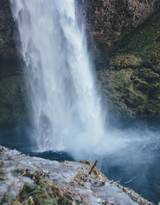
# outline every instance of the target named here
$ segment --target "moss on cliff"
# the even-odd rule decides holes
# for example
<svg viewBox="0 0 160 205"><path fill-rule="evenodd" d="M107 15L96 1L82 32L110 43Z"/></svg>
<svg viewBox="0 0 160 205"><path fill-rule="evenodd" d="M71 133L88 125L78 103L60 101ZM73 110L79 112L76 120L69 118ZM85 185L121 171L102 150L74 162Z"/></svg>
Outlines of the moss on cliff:
<svg viewBox="0 0 160 205"><path fill-rule="evenodd" d="M86 1L79 1L84 5L85 9L83 9L83 13L85 13L87 21L87 28L89 32L94 39L98 48L102 49L106 51L112 49L115 44L127 34L132 31L138 26L142 24L148 17L158 10L159 6L159 0L153 0L149 1L145 0L110 0L112 1L106 0L98 0L100 1L92 0L88 0Z"/></svg>
<svg viewBox="0 0 160 205"><path fill-rule="evenodd" d="M130 116L135 117L146 117L144 118L160 117L160 14L156 14L156 15L152 17L143 25L130 34L120 42L119 46L113 54L109 69L102 70L98 73L103 84L103 88L104 92L114 104L120 112L126 113Z"/></svg>
<svg viewBox="0 0 160 205"><path fill-rule="evenodd" d="M137 29L132 33L123 39L119 46L118 54L119 53L126 53L134 54L141 57L145 60L145 58L148 62L149 60L154 64L159 63L160 61L160 19L159 21L160 16L159 14L155 14L157 15L151 17L147 22Z"/></svg>
<svg viewBox="0 0 160 205"><path fill-rule="evenodd" d="M13 125L17 123L18 121L22 121L26 119L27 117L27 109L25 103L25 91L24 80L22 76L20 75L16 75L18 76L12 76L4 78L0 80L0 126Z"/></svg>
<svg viewBox="0 0 160 205"><path fill-rule="evenodd" d="M140 66L142 64L142 60L141 58L134 55L128 54L125 55L121 54L119 55L117 55L112 58L111 65L113 69L116 68L116 69L118 68L122 69L120 68L125 68L132 67L132 68Z"/></svg>

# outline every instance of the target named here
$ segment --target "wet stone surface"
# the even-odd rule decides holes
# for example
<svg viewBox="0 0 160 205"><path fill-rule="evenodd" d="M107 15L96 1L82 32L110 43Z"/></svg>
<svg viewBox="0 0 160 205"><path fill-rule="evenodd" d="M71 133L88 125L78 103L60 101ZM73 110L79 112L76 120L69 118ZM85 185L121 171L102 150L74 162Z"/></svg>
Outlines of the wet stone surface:
<svg viewBox="0 0 160 205"><path fill-rule="evenodd" d="M95 168L91 175L88 174L92 166L89 162L70 162L66 161L62 162L52 161L35 157L24 155L14 150L9 150L1 146L0 148L0 205L17 205L21 204L28 205L30 204L47 205L51 204L56 205L82 204L87 205L107 205L111 204L116 205L134 205L138 204L143 205L151 205L151 203L141 197L133 191L123 187L117 183L110 181Z"/></svg>

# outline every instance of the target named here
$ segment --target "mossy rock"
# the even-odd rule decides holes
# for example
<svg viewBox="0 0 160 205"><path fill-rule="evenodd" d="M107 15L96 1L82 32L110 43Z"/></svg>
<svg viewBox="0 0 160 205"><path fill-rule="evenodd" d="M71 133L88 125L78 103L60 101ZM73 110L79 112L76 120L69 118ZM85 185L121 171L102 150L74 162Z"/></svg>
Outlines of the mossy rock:
<svg viewBox="0 0 160 205"><path fill-rule="evenodd" d="M135 55L153 63L157 63L160 62L160 15L158 12L157 14L153 16L148 20L141 26L136 29L136 30L132 32L127 36L120 42L116 51L116 53L123 54Z"/></svg>
<svg viewBox="0 0 160 205"><path fill-rule="evenodd" d="M117 55L113 57L111 62L111 66L118 68L124 68L133 67L131 68L141 66L142 62L142 59L141 58L134 55L128 54L119 54L121 55Z"/></svg>
<svg viewBox="0 0 160 205"><path fill-rule="evenodd" d="M79 203L72 199L72 198L71 194L67 194L63 189L61 190L58 186L54 184L55 183L44 176L43 173L37 172L34 173L27 173L26 177L30 177L33 181L33 183L31 184L25 183L23 187L19 194L16 198L12 203L12 205L58 205L71 205L73 204L78 205Z"/></svg>
<svg viewBox="0 0 160 205"><path fill-rule="evenodd" d="M38 185L31 186L27 185L24 185L23 189L20 194L19 199L21 203L25 205L29 205L30 203L34 204L43 205L57 205L56 200L50 196L50 195L47 191L45 187L44 188Z"/></svg>
<svg viewBox="0 0 160 205"><path fill-rule="evenodd" d="M147 96L140 92L136 92L133 85L132 74L133 76L133 71L130 67L130 69L122 69L119 71L110 70L110 71L100 71L99 76L100 79L102 84L102 75L105 76L103 79L104 80L102 88L105 95L114 105L116 109L120 112L126 113L128 115L132 117L136 117L138 111L139 113L143 108L143 104L146 104L147 100Z"/></svg>
<svg viewBox="0 0 160 205"><path fill-rule="evenodd" d="M139 28L132 32L121 41L118 46L112 54L111 64L110 64L109 68L98 71L99 80L101 82L104 95L107 96L108 101L112 103L115 108L121 112L135 118L160 118L160 14L158 13L150 18L145 24L139 27Z"/></svg>
<svg viewBox="0 0 160 205"><path fill-rule="evenodd" d="M152 70L153 69L147 68L142 67L142 68L136 70L135 73L135 78L137 77L147 82L148 83L152 83L159 82L160 78L160 75Z"/></svg>
<svg viewBox="0 0 160 205"><path fill-rule="evenodd" d="M22 75L18 75L14 76L11 76L0 80L0 126L11 125L18 123L18 121L22 121L27 119L27 107L25 101L26 92L25 88L25 84L24 79Z"/></svg>

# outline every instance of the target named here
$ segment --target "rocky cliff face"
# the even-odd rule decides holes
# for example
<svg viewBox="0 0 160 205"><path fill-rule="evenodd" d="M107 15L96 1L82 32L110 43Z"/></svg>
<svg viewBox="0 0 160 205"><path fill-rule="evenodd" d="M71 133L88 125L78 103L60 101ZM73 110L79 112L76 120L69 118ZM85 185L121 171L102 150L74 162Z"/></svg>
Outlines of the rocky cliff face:
<svg viewBox="0 0 160 205"><path fill-rule="evenodd" d="M88 33L90 33L99 48L105 50L112 49L115 43L124 37L125 35L133 30L142 23L158 9L159 0L97 0L99 1L93 0L82 0L85 9L83 10L87 20L87 27Z"/></svg>
<svg viewBox="0 0 160 205"><path fill-rule="evenodd" d="M160 28L159 26L160 22L159 18L160 6L160 2L157 0L101 0L97 1L91 0L87 1L83 0L82 2L86 10L85 16L87 20L87 30L96 46L95 50L99 80L102 86L103 93L107 100L104 99L113 109L134 118L160 118L160 112L159 81L160 80L159 71L159 62L160 46L159 42Z"/></svg>
<svg viewBox="0 0 160 205"><path fill-rule="evenodd" d="M10 6L10 4L8 0L0 0L0 126L2 127L8 125L12 125L16 126L16 122L20 120L22 120L25 115L26 108L24 100L25 90L24 82L22 72L18 49L16 48L16 44L18 37L18 35L16 31L16 26L12 17Z"/></svg>
<svg viewBox="0 0 160 205"><path fill-rule="evenodd" d="M119 111L127 114L132 117L151 118L160 118L160 14L157 13L141 26L132 33L131 33L122 40L116 50L112 55L111 59L110 64L107 68L99 71L100 80L103 84L102 88L106 96L113 102L115 106Z"/></svg>
<svg viewBox="0 0 160 205"><path fill-rule="evenodd" d="M15 29L15 24L12 17L9 0L0 0L0 36L0 59L7 60L7 59L11 60L11 59L15 60L17 56L17 51L15 41L16 36Z"/></svg>

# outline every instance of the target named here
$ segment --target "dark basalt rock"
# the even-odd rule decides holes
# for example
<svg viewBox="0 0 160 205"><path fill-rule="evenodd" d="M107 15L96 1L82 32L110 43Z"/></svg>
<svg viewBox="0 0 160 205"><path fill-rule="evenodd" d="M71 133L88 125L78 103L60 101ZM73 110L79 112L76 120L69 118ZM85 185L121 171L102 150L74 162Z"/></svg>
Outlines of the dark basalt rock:
<svg viewBox="0 0 160 205"><path fill-rule="evenodd" d="M87 30L95 41L97 46L102 50L106 51L112 49L115 43L124 37L128 33L129 33L144 22L146 19L159 9L159 0L98 0L100 1L92 0L84 0L80 3L84 5L83 12L86 17L87 25Z"/></svg>
<svg viewBox="0 0 160 205"><path fill-rule="evenodd" d="M12 60L10 59L17 61L18 57L18 51L16 48L16 44L15 40L18 39L17 31L16 30L16 26L14 20L13 21L10 5L10 1L8 0L0 0L0 38L0 60Z"/></svg>

